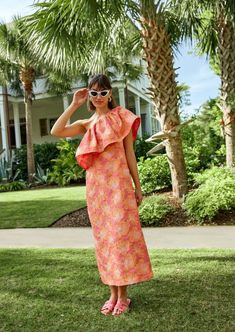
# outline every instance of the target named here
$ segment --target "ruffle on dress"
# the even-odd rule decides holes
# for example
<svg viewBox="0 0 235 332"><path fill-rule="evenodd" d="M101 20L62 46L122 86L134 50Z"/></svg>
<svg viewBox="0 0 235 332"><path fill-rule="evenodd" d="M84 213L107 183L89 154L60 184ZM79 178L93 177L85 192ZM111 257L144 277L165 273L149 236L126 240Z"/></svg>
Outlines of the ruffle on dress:
<svg viewBox="0 0 235 332"><path fill-rule="evenodd" d="M97 120L97 122L90 128L87 131L84 135L76 151L75 157L79 165L86 170L93 164L93 160L102 152L103 152L108 145L113 143L122 141L126 137L132 128L133 143L136 140L137 132L141 122L141 117L136 115L127 109L120 106L118 106L113 109Z"/></svg>

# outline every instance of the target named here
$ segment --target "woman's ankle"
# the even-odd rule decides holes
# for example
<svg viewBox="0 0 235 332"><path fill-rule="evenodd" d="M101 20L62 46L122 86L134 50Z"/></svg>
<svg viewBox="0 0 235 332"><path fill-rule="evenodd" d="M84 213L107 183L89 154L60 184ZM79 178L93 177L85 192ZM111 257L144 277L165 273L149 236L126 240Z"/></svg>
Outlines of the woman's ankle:
<svg viewBox="0 0 235 332"><path fill-rule="evenodd" d="M117 301L118 297L118 295L110 295L110 300L113 301Z"/></svg>
<svg viewBox="0 0 235 332"><path fill-rule="evenodd" d="M118 300L121 301L127 302L127 297L128 299L127 295L121 295L123 296L118 296Z"/></svg>

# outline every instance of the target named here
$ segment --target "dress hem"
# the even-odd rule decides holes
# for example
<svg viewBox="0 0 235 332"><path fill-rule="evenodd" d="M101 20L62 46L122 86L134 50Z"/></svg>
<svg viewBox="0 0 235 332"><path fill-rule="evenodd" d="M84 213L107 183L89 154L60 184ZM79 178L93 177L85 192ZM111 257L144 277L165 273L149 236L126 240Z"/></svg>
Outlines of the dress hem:
<svg viewBox="0 0 235 332"><path fill-rule="evenodd" d="M154 278L154 274L150 274L149 276L149 274L145 276L144 279L134 281L127 283L128 282L122 283L108 283L103 281L102 278L100 278L103 284L117 286L123 286L128 285L126 286L139 283L146 281L148 281Z"/></svg>

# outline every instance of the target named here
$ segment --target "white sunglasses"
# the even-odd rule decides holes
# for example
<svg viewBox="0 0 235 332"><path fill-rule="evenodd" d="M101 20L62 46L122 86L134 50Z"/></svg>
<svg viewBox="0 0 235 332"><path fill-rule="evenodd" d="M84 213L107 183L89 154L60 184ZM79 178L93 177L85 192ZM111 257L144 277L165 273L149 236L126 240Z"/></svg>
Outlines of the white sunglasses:
<svg viewBox="0 0 235 332"><path fill-rule="evenodd" d="M99 96L103 97L107 96L110 90L105 90L99 91L93 90L89 90L89 96L94 97Z"/></svg>

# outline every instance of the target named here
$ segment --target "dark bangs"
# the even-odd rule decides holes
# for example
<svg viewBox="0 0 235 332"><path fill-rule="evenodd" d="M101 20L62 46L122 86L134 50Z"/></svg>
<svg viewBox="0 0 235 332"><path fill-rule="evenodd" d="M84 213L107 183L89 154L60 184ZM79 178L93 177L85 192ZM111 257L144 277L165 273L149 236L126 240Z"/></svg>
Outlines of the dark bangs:
<svg viewBox="0 0 235 332"><path fill-rule="evenodd" d="M90 81L88 87L90 90L93 85L97 84L98 88L101 89L106 89L111 90L112 88L109 80L107 76L103 74L98 74L94 76L93 76Z"/></svg>

